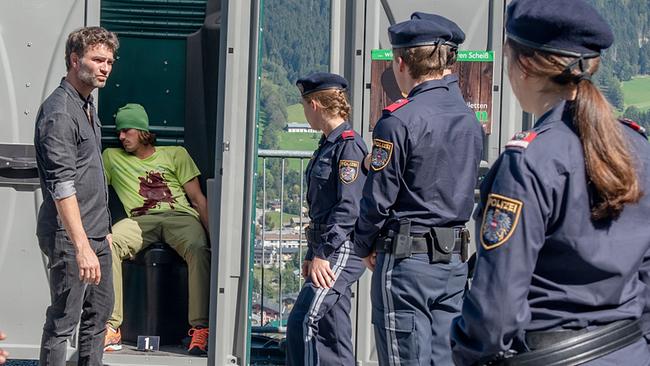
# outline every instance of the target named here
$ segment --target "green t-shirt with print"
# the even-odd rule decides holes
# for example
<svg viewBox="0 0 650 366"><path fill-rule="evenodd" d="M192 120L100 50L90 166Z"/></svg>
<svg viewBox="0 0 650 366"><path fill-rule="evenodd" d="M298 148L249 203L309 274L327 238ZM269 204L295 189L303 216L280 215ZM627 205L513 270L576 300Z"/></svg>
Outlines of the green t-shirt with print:
<svg viewBox="0 0 650 366"><path fill-rule="evenodd" d="M183 185L198 176L200 172L185 148L177 146L156 147L155 153L144 159L140 159L134 155L126 152L121 148L109 148L104 150L103 155L104 166L107 183L113 186L129 217L147 214L165 212L172 210L188 213L198 218L198 213L190 204L186 197Z"/></svg>

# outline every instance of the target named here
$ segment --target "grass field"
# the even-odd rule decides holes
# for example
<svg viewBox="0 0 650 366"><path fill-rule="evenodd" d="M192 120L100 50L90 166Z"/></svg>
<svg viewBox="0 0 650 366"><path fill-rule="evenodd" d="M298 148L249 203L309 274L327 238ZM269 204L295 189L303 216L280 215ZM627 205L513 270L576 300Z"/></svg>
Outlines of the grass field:
<svg viewBox="0 0 650 366"><path fill-rule="evenodd" d="M266 216L270 222L272 222L275 229L279 229L280 217L280 212L272 211L266 212ZM296 215L292 215L285 212L282 217L282 222L283 220L284 224L290 224L290 219L292 218L299 217Z"/></svg>
<svg viewBox="0 0 650 366"><path fill-rule="evenodd" d="M297 133L299 132L290 133L284 132L279 135L279 148L282 150L291 150L310 151L314 151L318 145L319 140L321 135L318 133Z"/></svg>
<svg viewBox="0 0 650 366"><path fill-rule="evenodd" d="M316 133L290 133L284 132L279 135L279 149L284 150L293 150L313 152L319 144L320 134ZM288 169L293 170L300 170L300 159L288 159L287 161ZM303 163L303 168L307 166L308 160L307 158Z"/></svg>
<svg viewBox="0 0 650 366"><path fill-rule="evenodd" d="M624 96L625 108L633 105L642 110L650 109L650 76L636 76L632 80L621 83Z"/></svg>
<svg viewBox="0 0 650 366"><path fill-rule="evenodd" d="M304 114L302 105L299 103L297 104L291 105L287 107L287 120L291 122L307 122L305 117Z"/></svg>

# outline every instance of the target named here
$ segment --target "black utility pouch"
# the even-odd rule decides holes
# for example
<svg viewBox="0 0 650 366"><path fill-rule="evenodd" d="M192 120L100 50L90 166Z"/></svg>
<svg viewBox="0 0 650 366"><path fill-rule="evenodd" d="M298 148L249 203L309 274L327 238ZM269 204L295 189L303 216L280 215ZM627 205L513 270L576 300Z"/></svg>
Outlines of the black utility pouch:
<svg viewBox="0 0 650 366"><path fill-rule="evenodd" d="M431 229L431 234L433 241L433 250L431 252L431 263L448 263L450 262L455 243L455 230L452 228L439 228L435 227Z"/></svg>
<svg viewBox="0 0 650 366"><path fill-rule="evenodd" d="M393 237L393 248L392 252L396 259L401 259L410 257L412 254L411 250L412 248L412 238L410 235L411 224L409 219L401 219L399 223L399 233Z"/></svg>

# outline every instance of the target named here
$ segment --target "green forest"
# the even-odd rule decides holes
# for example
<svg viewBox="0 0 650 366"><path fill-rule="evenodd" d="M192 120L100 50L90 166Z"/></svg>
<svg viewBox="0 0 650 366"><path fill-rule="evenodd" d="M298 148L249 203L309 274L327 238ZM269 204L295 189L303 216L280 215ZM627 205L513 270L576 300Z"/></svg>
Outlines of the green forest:
<svg viewBox="0 0 650 366"><path fill-rule="evenodd" d="M605 93L610 103L626 116L650 128L650 77L646 77L650 74L650 2L646 0L587 0L598 8L600 12L612 27L615 38L614 45L606 51L602 59L601 67L595 78L597 83Z"/></svg>
<svg viewBox="0 0 650 366"><path fill-rule="evenodd" d="M260 149L279 149L280 133L288 120L287 107L299 103L299 95L294 83L298 77L314 71L327 71L329 60L329 26L330 0L265 0L262 15L262 67L260 91L260 126L265 130L260 136ZM602 89L613 106L622 114L650 128L650 77L642 77L650 74L650 0L586 0L596 6L612 27L615 34L615 44L604 54L599 72L595 75L595 81Z"/></svg>

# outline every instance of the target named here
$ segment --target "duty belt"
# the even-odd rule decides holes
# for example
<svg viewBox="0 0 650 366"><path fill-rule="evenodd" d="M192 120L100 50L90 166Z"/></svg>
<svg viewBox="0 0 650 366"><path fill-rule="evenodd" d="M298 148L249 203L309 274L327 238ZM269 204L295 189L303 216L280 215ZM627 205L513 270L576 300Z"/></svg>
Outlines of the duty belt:
<svg viewBox="0 0 650 366"><path fill-rule="evenodd" d="M493 366L574 366L596 359L635 343L642 337L642 333L639 320L622 320L591 330L532 332L526 333L526 342L534 351L517 354L511 357L494 360L483 364Z"/></svg>
<svg viewBox="0 0 650 366"><path fill-rule="evenodd" d="M428 232L420 236L413 236L410 232L410 221L403 218L400 222L399 234L391 231L386 236L382 236L376 241L375 248L376 252L383 253L391 253L398 259L410 257L413 254L418 254L425 253L429 254L431 262L444 262L448 263L451 259L451 255L455 253L460 254L463 262L467 260L469 249L469 231L463 227L434 227Z"/></svg>
<svg viewBox="0 0 650 366"><path fill-rule="evenodd" d="M325 230L326 230L328 225L315 223L311 222L305 230L305 235L309 246L313 248L317 246L320 242L320 237Z"/></svg>

